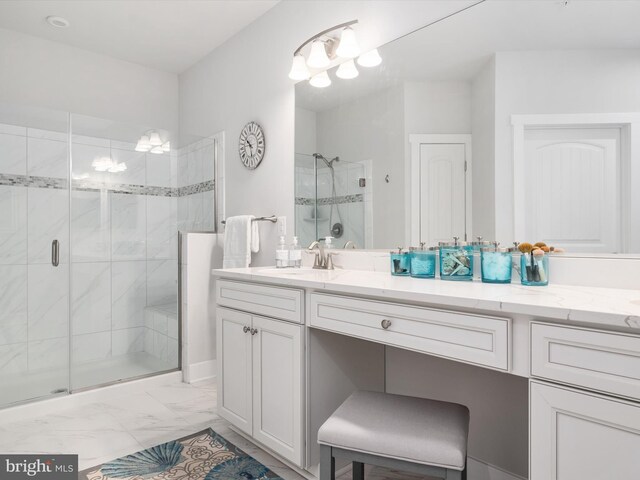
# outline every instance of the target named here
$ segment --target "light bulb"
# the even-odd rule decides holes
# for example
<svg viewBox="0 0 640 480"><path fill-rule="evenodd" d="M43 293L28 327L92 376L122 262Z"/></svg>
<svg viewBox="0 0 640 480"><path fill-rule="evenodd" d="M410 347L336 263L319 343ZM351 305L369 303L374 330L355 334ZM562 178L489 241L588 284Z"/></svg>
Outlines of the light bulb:
<svg viewBox="0 0 640 480"><path fill-rule="evenodd" d="M343 79L352 79L358 77L359 73L356 67L353 59L352 59L340 64L336 72L336 77Z"/></svg>
<svg viewBox="0 0 640 480"><path fill-rule="evenodd" d="M149 144L152 146L161 146L163 142L162 141L158 133L156 132L152 132L149 137Z"/></svg>
<svg viewBox="0 0 640 480"><path fill-rule="evenodd" d="M306 62L302 54L296 54L293 58L292 66L289 74L289 78L296 81L309 79L310 73L307 67Z"/></svg>
<svg viewBox="0 0 640 480"><path fill-rule="evenodd" d="M360 66L367 67L373 67L378 65L383 61L378 52L377 49L374 49L365 53L359 57L357 61Z"/></svg>
<svg viewBox="0 0 640 480"><path fill-rule="evenodd" d="M331 85L331 80L328 75L326 71L323 71L313 76L308 82L313 86L319 88L323 88L327 87Z"/></svg>
<svg viewBox="0 0 640 480"><path fill-rule="evenodd" d="M343 58L355 58L362 52L357 42L355 32L351 27L346 27L342 32L340 40L338 47L336 51L336 55Z"/></svg>
<svg viewBox="0 0 640 480"><path fill-rule="evenodd" d="M164 153L163 147L160 145L156 146L155 145L152 149L151 147L150 153L156 154L160 154Z"/></svg>
<svg viewBox="0 0 640 480"><path fill-rule="evenodd" d="M151 147L149 144L145 144L140 140L139 140L136 145L135 150L137 152L145 152L149 151Z"/></svg>
<svg viewBox="0 0 640 480"><path fill-rule="evenodd" d="M320 40L316 40L312 42L311 49L309 56L307 60L307 65L312 68L318 68L318 69L327 67L330 63L330 59L327 55L325 48L325 43Z"/></svg>

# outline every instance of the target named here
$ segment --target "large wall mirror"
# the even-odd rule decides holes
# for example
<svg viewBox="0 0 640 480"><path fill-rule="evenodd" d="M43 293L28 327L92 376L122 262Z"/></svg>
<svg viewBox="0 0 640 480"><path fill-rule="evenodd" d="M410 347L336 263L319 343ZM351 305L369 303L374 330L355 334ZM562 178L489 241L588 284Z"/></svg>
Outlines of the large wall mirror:
<svg viewBox="0 0 640 480"><path fill-rule="evenodd" d="M544 241L576 254L640 253L640 27L640 1L510 1L488 0L379 48L382 64L373 68L360 68L357 79L341 80L330 70L331 86L317 89L305 82L296 85L296 232L304 244L330 235L339 246L350 240L360 248L376 249L435 243L457 236L470 241L478 236L506 244L516 241Z"/></svg>

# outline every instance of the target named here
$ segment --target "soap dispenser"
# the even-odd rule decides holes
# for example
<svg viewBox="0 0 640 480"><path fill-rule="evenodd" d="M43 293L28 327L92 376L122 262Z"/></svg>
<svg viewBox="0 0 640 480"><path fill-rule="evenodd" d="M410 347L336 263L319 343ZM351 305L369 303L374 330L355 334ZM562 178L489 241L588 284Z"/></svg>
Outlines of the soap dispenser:
<svg viewBox="0 0 640 480"><path fill-rule="evenodd" d="M285 236L280 236L278 245L276 249L276 268L285 268L289 266L289 251L286 244L285 240Z"/></svg>
<svg viewBox="0 0 640 480"><path fill-rule="evenodd" d="M301 268L302 262L302 250L299 244L298 236L293 236L293 242L289 249L289 266L296 268Z"/></svg>

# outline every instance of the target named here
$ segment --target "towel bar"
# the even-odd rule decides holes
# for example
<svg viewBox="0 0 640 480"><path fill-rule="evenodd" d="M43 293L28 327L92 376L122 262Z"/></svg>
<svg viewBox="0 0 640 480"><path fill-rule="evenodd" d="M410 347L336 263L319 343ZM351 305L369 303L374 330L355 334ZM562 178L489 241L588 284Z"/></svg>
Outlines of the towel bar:
<svg viewBox="0 0 640 480"><path fill-rule="evenodd" d="M278 222L277 221L277 217L274 215L267 217L257 217L251 220L254 221L268 221L274 223ZM221 222L223 225L226 224L226 220L222 220Z"/></svg>

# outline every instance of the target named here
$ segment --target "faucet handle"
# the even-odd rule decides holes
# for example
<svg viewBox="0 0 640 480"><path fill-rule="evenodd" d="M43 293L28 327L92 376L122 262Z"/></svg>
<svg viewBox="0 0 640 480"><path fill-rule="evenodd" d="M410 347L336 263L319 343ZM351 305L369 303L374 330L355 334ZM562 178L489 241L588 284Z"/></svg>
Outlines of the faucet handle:
<svg viewBox="0 0 640 480"><path fill-rule="evenodd" d="M337 252L327 252L326 255L325 266L324 268L328 270L334 270L334 266L332 257L335 255L339 255L338 254Z"/></svg>

